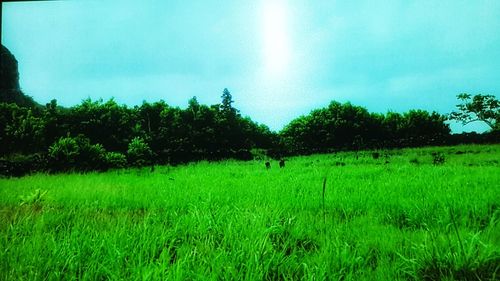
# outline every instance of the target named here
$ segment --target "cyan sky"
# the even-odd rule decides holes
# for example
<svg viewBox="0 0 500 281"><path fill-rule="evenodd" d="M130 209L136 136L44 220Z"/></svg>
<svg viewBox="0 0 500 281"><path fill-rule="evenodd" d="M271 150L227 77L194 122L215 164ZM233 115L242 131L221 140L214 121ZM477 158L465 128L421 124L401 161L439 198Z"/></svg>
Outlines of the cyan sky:
<svg viewBox="0 0 500 281"><path fill-rule="evenodd" d="M152 102L162 99L171 105L185 107L189 98L196 95L202 104L219 103L223 88L227 87L233 95L236 107L254 120L278 130L291 120L316 108L327 106L331 100L348 101L374 112L405 111L412 109L434 110L447 114L455 108L457 94L464 92L500 95L500 1L459 1L390 1L272 0L234 1L210 0L176 1L63 0L46 2L3 3L3 42L18 58L22 89L42 104L56 98L61 105L75 105L86 97L107 99L114 97L118 102L130 105L141 104L143 100ZM470 124L465 130L480 129L484 126ZM453 125L454 131L461 131L461 126Z"/></svg>

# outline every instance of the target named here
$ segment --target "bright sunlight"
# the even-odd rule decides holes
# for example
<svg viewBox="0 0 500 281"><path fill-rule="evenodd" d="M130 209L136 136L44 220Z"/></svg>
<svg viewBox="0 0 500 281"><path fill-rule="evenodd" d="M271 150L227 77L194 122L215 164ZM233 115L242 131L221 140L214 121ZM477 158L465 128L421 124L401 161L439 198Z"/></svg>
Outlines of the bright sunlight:
<svg viewBox="0 0 500 281"><path fill-rule="evenodd" d="M262 1L262 17L263 51L263 55L265 70L266 74L274 76L280 76L284 75L289 67L291 56L291 44L289 35L288 8L286 2L280 0Z"/></svg>

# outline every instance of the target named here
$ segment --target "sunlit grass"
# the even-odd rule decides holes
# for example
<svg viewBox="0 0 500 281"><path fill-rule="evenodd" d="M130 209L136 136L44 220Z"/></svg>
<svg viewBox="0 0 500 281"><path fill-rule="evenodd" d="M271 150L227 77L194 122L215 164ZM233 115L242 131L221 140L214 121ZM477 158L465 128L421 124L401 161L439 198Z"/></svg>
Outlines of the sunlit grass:
<svg viewBox="0 0 500 281"><path fill-rule="evenodd" d="M151 174L148 169L119 170L102 173L47 175L38 174L18 179L0 179L0 280L116 279L129 280L243 279L252 280L308 279L313 280L455 280L494 280L498 278L500 259L500 145L468 146L381 151L380 159L373 159L370 152L361 152L357 161L353 152L290 158L282 170L275 161L270 171L259 161L242 162L230 161L216 163L202 162L176 167L159 167ZM440 151L446 157L443 165L433 165L431 152ZM322 186L325 176L327 180L323 209Z"/></svg>

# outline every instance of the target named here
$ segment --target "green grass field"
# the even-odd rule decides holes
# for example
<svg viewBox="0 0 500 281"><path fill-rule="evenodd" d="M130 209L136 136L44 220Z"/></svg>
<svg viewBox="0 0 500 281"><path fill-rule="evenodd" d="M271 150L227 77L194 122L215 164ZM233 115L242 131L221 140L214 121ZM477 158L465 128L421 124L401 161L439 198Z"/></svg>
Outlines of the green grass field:
<svg viewBox="0 0 500 281"><path fill-rule="evenodd" d="M285 168L280 170L275 160L267 171L262 161L239 162L231 161L213 163L203 162L177 167L158 167L151 173L148 168L111 171L104 173L47 175L38 174L17 179L0 179L0 280L327 280L500 280L500 145L392 150L386 158L384 151L379 159L373 159L371 152L360 152L358 160L352 152L289 158ZM438 150L444 157L444 164L434 165L431 153ZM323 182L326 177L326 186L323 197Z"/></svg>

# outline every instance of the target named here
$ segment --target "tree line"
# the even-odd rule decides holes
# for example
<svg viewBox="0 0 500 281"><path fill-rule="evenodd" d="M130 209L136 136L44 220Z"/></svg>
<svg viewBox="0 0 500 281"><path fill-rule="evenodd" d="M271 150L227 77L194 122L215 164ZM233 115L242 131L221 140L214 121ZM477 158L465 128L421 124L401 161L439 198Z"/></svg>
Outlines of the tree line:
<svg viewBox="0 0 500 281"><path fill-rule="evenodd" d="M405 113L390 112L386 114L370 113L363 107L332 101L327 107L314 110L307 115L294 119L279 132L273 132L266 126L241 115L233 105L234 101L228 89L224 89L220 103L211 106L200 104L195 97L189 99L187 108L173 107L162 101L131 107L118 104L113 98L107 101L86 99L76 106L67 108L59 106L55 99L43 107L34 103L28 105L9 102L0 102L0 174L21 174L32 171L104 170L112 168L161 164L176 164L200 160L218 160L231 158L245 160L270 157L277 158L287 155L328 152L340 150L381 149L400 147L449 144L453 139L446 119L453 118L466 122L471 120L471 112L466 112L464 107L448 116L422 110L411 110ZM498 141L498 134L485 138ZM494 125L498 116L488 121ZM498 132L497 127L493 128L492 132Z"/></svg>

